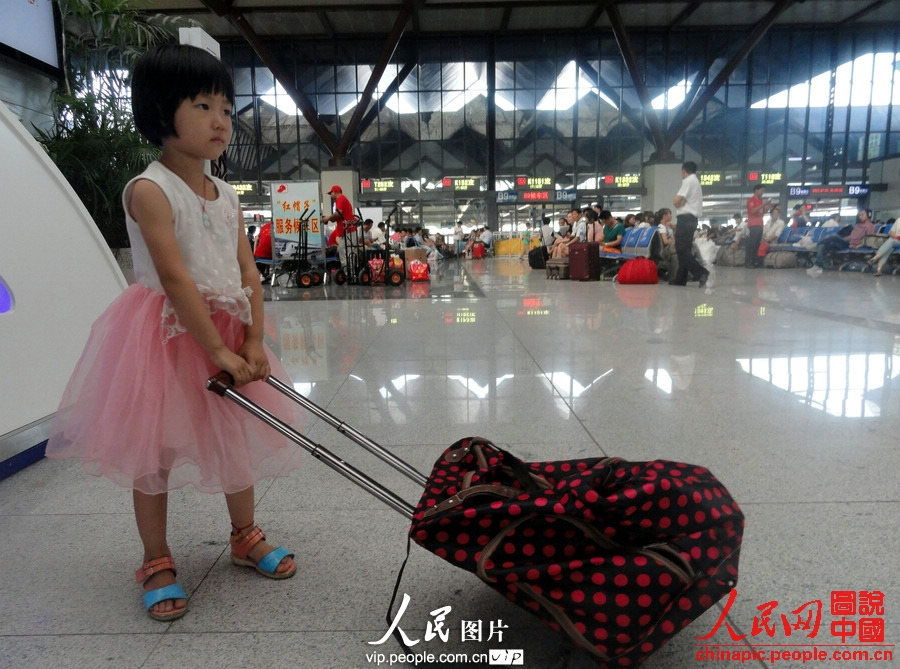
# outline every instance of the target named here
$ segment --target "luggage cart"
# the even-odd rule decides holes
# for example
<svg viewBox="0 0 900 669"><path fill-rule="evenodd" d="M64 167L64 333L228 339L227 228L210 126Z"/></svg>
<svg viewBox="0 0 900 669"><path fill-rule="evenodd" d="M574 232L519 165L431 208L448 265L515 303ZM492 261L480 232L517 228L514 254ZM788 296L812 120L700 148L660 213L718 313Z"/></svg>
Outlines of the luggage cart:
<svg viewBox="0 0 900 669"><path fill-rule="evenodd" d="M424 488L422 497L415 506L282 421L235 390L230 376L222 371L207 381L207 389L239 405L411 521L409 538L449 563L473 573L503 596L535 615L592 657L602 669L638 665L726 594L734 595L744 520L741 510L725 488L705 467L670 461L629 462L611 456L562 461L524 462L479 436L460 439L441 454L428 477L271 375L266 382Z"/></svg>
<svg viewBox="0 0 900 669"><path fill-rule="evenodd" d="M365 247L363 239L362 224L361 218L355 221L346 221L341 214L343 226L342 240L344 248L338 248L338 259L340 266L329 271L333 281L339 285L347 284L354 285L367 285L371 283L371 274L365 259Z"/></svg>
<svg viewBox="0 0 900 669"><path fill-rule="evenodd" d="M321 285L324 279L325 271L324 251L320 248L318 251L324 259L319 262L313 260L314 253L309 248L309 222L315 214L315 209L306 208L299 217L300 227L299 242L295 258L296 262L293 272L294 283L299 287L304 288Z"/></svg>
<svg viewBox="0 0 900 669"><path fill-rule="evenodd" d="M383 267L383 280L386 285L398 287L406 279L405 266L401 260L401 267L391 267L391 258L393 254L390 239L390 223L391 219L399 209L399 205L395 204L393 208L385 220L386 227L385 232L385 243L384 248L377 250L366 250L366 260L372 270L371 274L373 283L377 283L376 274L369 261L376 258L382 261Z"/></svg>
<svg viewBox="0 0 900 669"><path fill-rule="evenodd" d="M277 263L273 262L270 284L288 287L292 285L303 288L322 284L325 276L325 260L317 261L312 258L317 253L309 248L309 223L316 210L307 208L298 216L299 228L298 242L280 242L281 246L275 249L279 259ZM319 250L323 257L325 253Z"/></svg>

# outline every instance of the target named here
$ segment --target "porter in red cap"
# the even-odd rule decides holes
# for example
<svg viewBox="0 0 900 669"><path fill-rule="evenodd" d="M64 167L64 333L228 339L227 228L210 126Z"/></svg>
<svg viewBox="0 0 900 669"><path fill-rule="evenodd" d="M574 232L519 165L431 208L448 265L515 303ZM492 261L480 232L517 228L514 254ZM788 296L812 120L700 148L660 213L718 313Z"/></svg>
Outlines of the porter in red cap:
<svg viewBox="0 0 900 669"><path fill-rule="evenodd" d="M340 185L333 185L328 193L332 197L333 213L322 218L322 223L336 222L336 227L329 236L327 242L327 246L337 246L339 255L342 265L347 266L345 239L345 234L356 234L356 219L351 202L343 193Z"/></svg>

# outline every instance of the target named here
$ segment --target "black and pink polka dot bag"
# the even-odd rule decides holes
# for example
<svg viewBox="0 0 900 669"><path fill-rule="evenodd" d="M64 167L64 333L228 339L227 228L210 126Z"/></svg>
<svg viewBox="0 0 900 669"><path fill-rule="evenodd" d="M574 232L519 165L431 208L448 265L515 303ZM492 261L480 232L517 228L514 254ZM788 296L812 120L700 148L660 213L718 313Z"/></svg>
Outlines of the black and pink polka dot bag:
<svg viewBox="0 0 900 669"><path fill-rule="evenodd" d="M525 463L485 439L473 437L457 441L437 460L416 510L409 534L414 541L445 560L474 573L513 602L534 613L608 667L636 666L736 586L744 517L724 486L704 467L670 461L630 462L614 458Z"/></svg>

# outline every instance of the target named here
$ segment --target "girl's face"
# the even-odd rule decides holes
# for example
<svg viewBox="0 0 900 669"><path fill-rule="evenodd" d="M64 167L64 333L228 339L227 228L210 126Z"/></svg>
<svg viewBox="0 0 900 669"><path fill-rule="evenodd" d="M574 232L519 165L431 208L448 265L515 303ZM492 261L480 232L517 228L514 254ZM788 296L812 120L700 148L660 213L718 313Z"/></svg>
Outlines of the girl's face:
<svg viewBox="0 0 900 669"><path fill-rule="evenodd" d="M200 93L196 98L183 100L175 113L174 120L177 137L171 136L165 139L163 143L164 147L170 150L174 149L194 157L210 160L217 160L226 149L232 136L232 106L227 97L221 94Z"/></svg>

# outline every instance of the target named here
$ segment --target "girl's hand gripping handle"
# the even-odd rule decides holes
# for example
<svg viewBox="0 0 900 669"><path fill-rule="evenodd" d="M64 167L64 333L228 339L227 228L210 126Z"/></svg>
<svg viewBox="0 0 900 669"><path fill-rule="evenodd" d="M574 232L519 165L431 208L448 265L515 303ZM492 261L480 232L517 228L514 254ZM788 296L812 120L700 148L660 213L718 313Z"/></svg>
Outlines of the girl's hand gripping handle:
<svg viewBox="0 0 900 669"><path fill-rule="evenodd" d="M234 384L234 379L231 374L223 370L208 379L206 383L206 388L211 391L223 397L227 391L233 388Z"/></svg>

